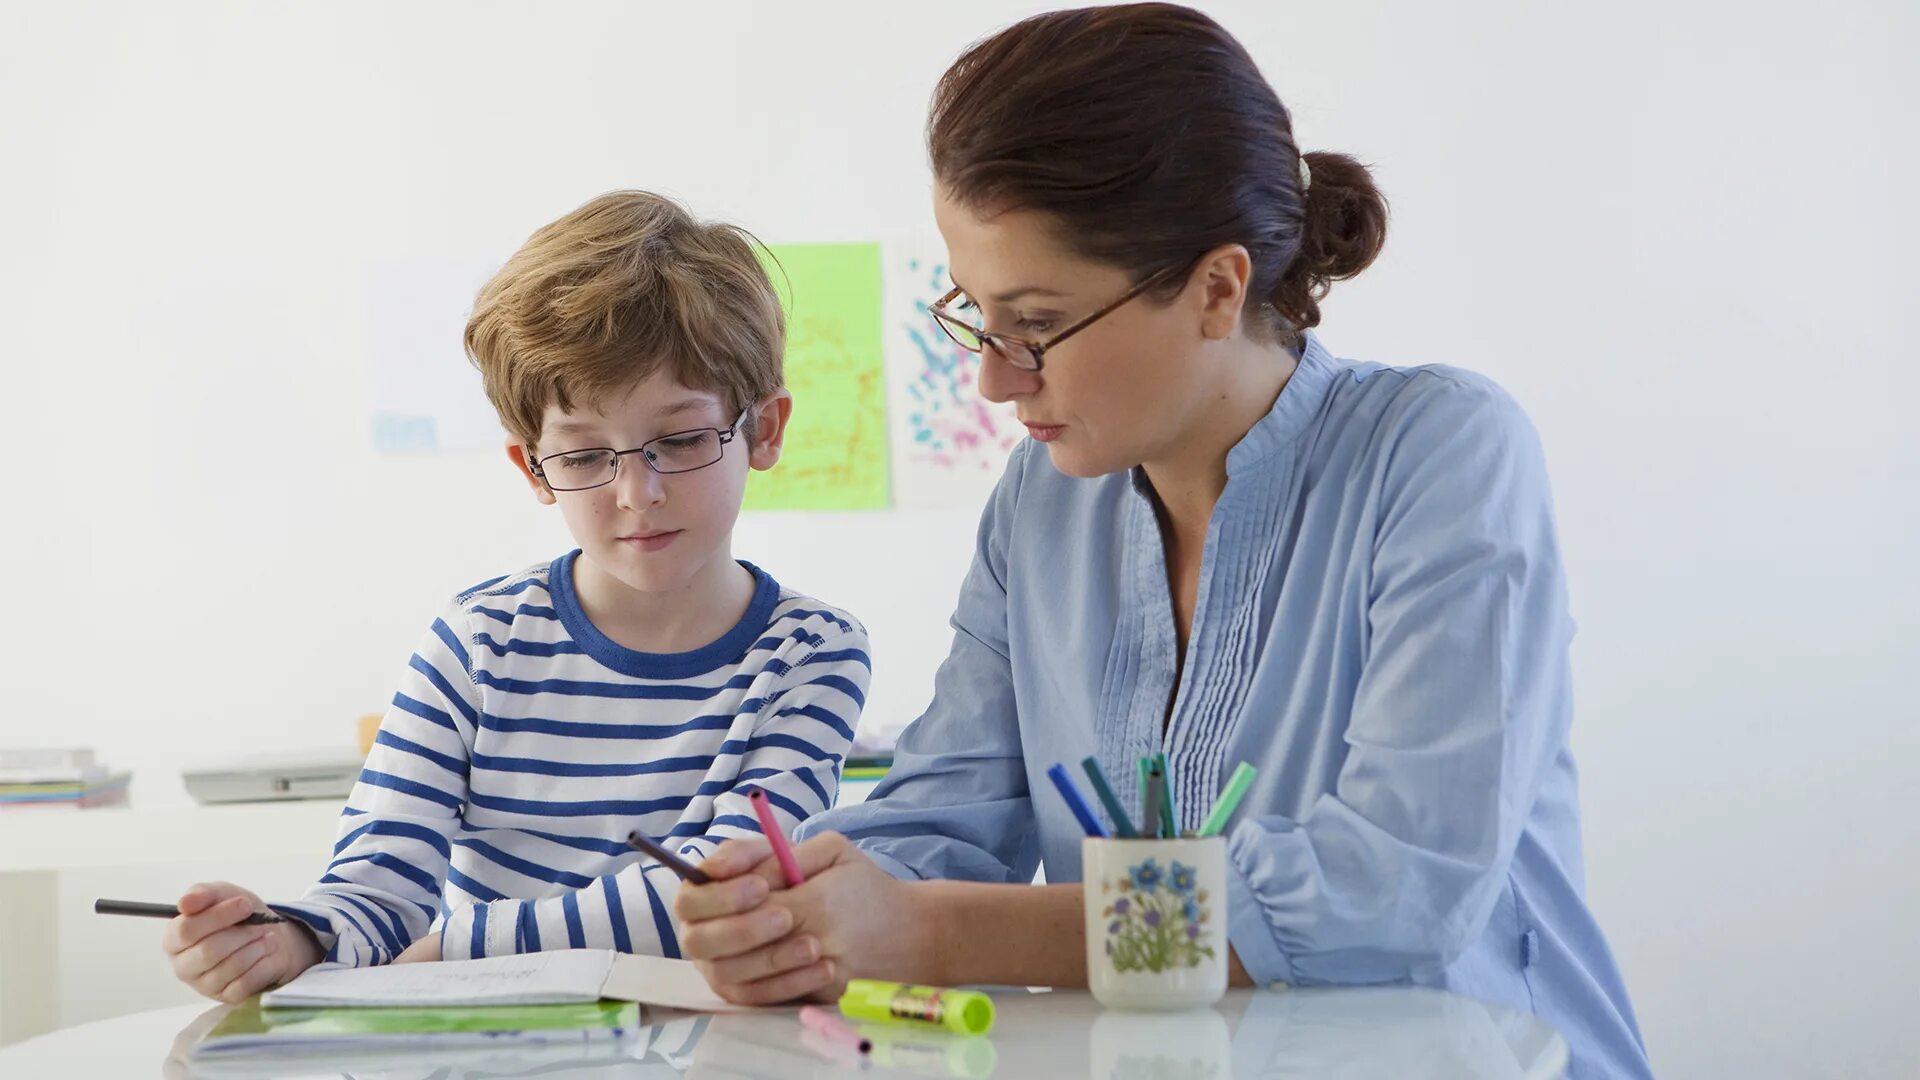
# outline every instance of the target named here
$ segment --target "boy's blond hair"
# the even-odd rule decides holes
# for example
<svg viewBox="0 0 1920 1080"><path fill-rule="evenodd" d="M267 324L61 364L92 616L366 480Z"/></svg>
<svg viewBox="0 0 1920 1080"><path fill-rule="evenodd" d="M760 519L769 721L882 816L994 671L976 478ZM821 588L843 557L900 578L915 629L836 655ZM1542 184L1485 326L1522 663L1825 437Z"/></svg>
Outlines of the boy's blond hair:
<svg viewBox="0 0 1920 1080"><path fill-rule="evenodd" d="M605 194L535 232L479 293L464 336L467 353L482 375L487 394L510 435L534 448L548 404L567 409L610 400L663 367L689 388L716 393L732 416L783 385L784 320L778 297L755 250L756 240L734 225L700 222L675 200L643 191L627 190Z"/></svg>

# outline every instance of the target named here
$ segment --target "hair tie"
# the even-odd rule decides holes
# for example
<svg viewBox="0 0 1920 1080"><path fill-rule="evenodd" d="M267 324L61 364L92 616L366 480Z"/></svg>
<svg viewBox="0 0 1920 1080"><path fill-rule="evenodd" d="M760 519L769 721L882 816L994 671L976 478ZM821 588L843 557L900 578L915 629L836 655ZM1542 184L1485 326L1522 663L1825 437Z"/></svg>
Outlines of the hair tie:
<svg viewBox="0 0 1920 1080"><path fill-rule="evenodd" d="M1299 187L1303 196L1309 186L1311 181L1311 168L1303 153L1298 158Z"/></svg>

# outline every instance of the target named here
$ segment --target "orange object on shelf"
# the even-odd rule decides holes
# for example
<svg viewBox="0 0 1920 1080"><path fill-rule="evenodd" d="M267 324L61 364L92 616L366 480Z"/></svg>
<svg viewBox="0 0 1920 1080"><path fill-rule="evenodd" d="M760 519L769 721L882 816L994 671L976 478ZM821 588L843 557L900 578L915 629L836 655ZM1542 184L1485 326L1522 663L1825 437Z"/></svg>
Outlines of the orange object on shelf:
<svg viewBox="0 0 1920 1080"><path fill-rule="evenodd" d="M372 713L363 715L358 718L358 743L363 756L369 754L373 745L382 720L382 714Z"/></svg>

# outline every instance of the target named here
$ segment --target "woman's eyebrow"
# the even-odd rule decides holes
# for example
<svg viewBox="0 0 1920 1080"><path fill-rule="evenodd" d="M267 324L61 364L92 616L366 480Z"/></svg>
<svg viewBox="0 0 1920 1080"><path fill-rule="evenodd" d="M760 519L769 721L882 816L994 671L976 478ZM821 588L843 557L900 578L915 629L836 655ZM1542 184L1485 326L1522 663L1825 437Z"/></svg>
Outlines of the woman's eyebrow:
<svg viewBox="0 0 1920 1080"><path fill-rule="evenodd" d="M1055 298L1065 298L1068 294L1039 285L1024 285L1000 293L990 298L994 302L1002 304L1010 304L1028 295ZM950 273L949 280L966 295L970 297L976 296L973 292L962 285Z"/></svg>

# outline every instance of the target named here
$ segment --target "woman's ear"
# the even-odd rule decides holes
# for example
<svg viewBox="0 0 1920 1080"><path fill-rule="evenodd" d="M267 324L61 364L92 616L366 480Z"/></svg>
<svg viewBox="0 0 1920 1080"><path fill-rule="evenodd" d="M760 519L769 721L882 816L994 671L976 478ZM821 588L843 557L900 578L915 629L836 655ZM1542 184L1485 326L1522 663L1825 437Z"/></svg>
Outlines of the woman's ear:
<svg viewBox="0 0 1920 1080"><path fill-rule="evenodd" d="M1224 340L1232 335L1239 324L1247 298L1247 292L1252 270L1250 255L1244 246L1234 243L1219 246L1202 257L1194 272L1192 280L1197 281L1201 289L1201 334L1209 340Z"/></svg>
<svg viewBox="0 0 1920 1080"><path fill-rule="evenodd" d="M749 463L753 469L764 471L772 468L778 462L793 405L792 396L787 389L781 388L761 398L751 411L750 419L752 432L750 442Z"/></svg>
<svg viewBox="0 0 1920 1080"><path fill-rule="evenodd" d="M532 468L533 460L530 448L516 439L509 438L505 445L507 454L529 484L538 501L547 505L553 505L557 502L554 494L540 477L534 473Z"/></svg>

